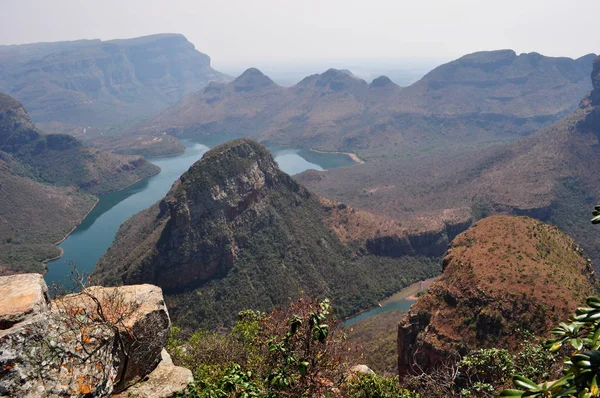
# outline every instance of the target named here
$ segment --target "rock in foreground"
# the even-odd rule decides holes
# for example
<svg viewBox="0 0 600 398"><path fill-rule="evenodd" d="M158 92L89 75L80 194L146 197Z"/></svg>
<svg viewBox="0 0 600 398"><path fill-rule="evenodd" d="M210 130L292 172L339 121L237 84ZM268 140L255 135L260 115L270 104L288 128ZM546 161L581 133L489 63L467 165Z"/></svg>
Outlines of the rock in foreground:
<svg viewBox="0 0 600 398"><path fill-rule="evenodd" d="M91 287L79 293L58 298L49 305L45 302L47 289L44 280L38 274L24 274L17 277L28 282L13 287L16 277L1 277L0 282L3 291L10 285L18 294L0 296L0 309L9 308L9 301L16 297L24 297L21 301L25 304L8 313L17 313L19 309L21 316L11 318L19 321L0 331L0 394L18 397L69 396L84 396L105 397L116 391L122 391L156 371L160 362L161 369L167 368L168 372L163 371L161 380L175 388L179 386L183 389L190 378L181 376L185 372L172 367L161 354L170 330L170 321L160 288L150 285L142 285L112 288Z"/></svg>

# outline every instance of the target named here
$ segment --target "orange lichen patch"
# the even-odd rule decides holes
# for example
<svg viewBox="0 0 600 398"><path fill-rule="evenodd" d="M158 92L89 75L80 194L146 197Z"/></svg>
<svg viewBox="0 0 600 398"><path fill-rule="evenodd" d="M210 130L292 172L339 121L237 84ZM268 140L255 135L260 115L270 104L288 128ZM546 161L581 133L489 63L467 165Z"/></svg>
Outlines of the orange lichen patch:
<svg viewBox="0 0 600 398"><path fill-rule="evenodd" d="M76 392L82 394L91 394L92 390L92 387L89 382L89 377L85 376L80 376L77 381L77 387Z"/></svg>

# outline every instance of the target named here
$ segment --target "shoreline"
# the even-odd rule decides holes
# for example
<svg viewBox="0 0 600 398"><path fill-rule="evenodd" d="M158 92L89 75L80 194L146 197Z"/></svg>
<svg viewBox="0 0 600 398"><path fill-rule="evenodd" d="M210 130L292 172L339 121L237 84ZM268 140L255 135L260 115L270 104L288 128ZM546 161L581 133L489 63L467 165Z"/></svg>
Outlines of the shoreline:
<svg viewBox="0 0 600 398"><path fill-rule="evenodd" d="M417 281L405 287L380 301L380 303L384 303L390 299L401 300L414 301L417 299L416 295L420 292L425 290L435 282L441 278L441 274L424 280ZM342 326L348 321L372 310L378 308L377 306L373 306L360 311L350 316L339 320ZM423 289L420 289L421 284L423 284Z"/></svg>
<svg viewBox="0 0 600 398"><path fill-rule="evenodd" d="M57 246L64 242L81 224L90 214L96 207L100 201L100 197L96 195L96 200L94 204L91 208L79 221L63 238L58 241L53 243L56 247ZM163 171L159 168L157 172L144 177L139 178L135 181L128 185L118 190L114 191L106 192L109 193L118 192L126 189L134 185L139 182L156 175ZM41 261L47 271L47 264L52 261L58 260L64 255L64 251L62 248L58 247L60 251L59 255L54 257L45 259Z"/></svg>
<svg viewBox="0 0 600 398"><path fill-rule="evenodd" d="M98 197L92 207L81 219L63 238L52 244L57 245L58 245L65 241L74 231L93 210L96 207L100 200Z"/></svg>
<svg viewBox="0 0 600 398"><path fill-rule="evenodd" d="M359 164L365 164L365 161L364 161L358 157L355 153L348 152L330 151L324 151L311 148L309 148L309 150L317 153L326 154L342 154L347 156L356 163Z"/></svg>

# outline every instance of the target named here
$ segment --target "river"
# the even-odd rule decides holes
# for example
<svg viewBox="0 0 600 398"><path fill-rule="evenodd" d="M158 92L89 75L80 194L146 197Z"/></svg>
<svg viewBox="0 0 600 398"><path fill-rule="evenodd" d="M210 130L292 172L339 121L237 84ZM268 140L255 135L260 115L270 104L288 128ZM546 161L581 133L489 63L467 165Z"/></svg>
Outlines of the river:
<svg viewBox="0 0 600 398"><path fill-rule="evenodd" d="M183 154L171 157L147 159L162 169L160 173L120 191L101 196L97 205L75 230L59 245L63 252L62 257L47 264L48 270L44 278L50 287L54 283L70 286L69 277L71 270L71 263L75 264L80 272L90 273L99 259L110 246L119 227L128 218L163 198L174 182L182 174L208 150L220 142L195 142L187 139L181 142L187 147ZM289 174L294 174L310 169L320 170L349 165L354 162L347 156L339 154L329 154L319 153L304 149L269 147L281 169Z"/></svg>
<svg viewBox="0 0 600 398"><path fill-rule="evenodd" d="M438 280L440 276L417 282L399 291L381 302L379 306L373 308L360 313L352 317L347 319L343 322L343 326L351 326L363 320L388 311L408 311L412 305L416 300L416 295L420 292L428 289L431 284Z"/></svg>

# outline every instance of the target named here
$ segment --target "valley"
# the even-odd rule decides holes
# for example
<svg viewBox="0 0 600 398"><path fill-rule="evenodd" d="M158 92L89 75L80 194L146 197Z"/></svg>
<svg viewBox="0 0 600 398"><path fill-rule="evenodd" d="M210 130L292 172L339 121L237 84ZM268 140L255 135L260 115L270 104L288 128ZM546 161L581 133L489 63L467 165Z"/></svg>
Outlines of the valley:
<svg viewBox="0 0 600 398"><path fill-rule="evenodd" d="M171 157L150 159L151 163L160 168L160 173L117 192L102 195L94 208L65 240L59 246L62 251L62 256L46 264L47 269L45 280L49 286L56 284L66 287L70 285L69 276L72 269L71 263L75 265L80 272L91 273L96 263L112 243L119 226L130 217L152 205L165 195L175 180L207 151L211 148L201 143L183 140L186 150L182 155ZM283 171L293 174L310 169L321 170L351 164L347 156L338 154L315 154L305 150L275 147L270 149ZM214 140L205 143L215 145Z"/></svg>
<svg viewBox="0 0 600 398"><path fill-rule="evenodd" d="M600 60L585 29L600 6L528 8L528 4L458 4L412 5L331 2L293 5L264 0L266 4L237 2L234 8L221 3L119 4L85 2L32 7L15 25L11 15L24 7L19 1L0 7L9 11L0 40L0 396L36 397L243 398L308 397L345 398L464 398L600 396L600 282L600 151ZM317 72L295 80L298 71L313 65L327 65ZM444 59L417 77L413 66ZM400 65L386 76L377 77L383 65ZM405 73L406 87L391 80ZM355 70L343 62L357 59ZM241 71L237 77L221 71Z"/></svg>

